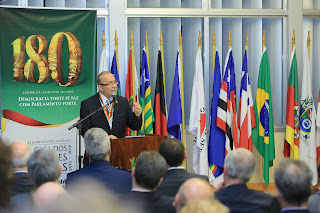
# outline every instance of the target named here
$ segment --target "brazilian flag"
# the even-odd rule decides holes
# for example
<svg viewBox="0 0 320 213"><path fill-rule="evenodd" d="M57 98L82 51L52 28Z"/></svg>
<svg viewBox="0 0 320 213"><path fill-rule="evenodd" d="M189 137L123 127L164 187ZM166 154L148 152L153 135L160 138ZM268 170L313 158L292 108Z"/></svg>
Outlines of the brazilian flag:
<svg viewBox="0 0 320 213"><path fill-rule="evenodd" d="M266 48L264 48L263 55L261 60L259 74L257 91L255 104L254 106L256 122L256 126L253 130L252 135L252 139L253 143L256 147L259 152L264 159L264 179L267 186L269 183L269 167L273 166L273 160L275 159L274 136L273 118L272 107L271 89L270 80L270 73L268 56Z"/></svg>

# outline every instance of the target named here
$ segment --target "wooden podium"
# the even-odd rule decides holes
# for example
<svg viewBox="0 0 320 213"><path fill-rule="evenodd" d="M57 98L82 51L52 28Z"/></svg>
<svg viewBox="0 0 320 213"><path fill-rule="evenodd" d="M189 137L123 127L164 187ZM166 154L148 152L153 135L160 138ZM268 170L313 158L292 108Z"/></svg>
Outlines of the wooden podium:
<svg viewBox="0 0 320 213"><path fill-rule="evenodd" d="M160 143L168 137L163 135L158 135L146 134L146 135L134 137L123 138L111 140L111 152L110 161L113 166L124 169L129 170L131 169L131 164L130 159L134 159L133 158L137 159L138 155L143 151L148 150L154 150L158 152Z"/></svg>

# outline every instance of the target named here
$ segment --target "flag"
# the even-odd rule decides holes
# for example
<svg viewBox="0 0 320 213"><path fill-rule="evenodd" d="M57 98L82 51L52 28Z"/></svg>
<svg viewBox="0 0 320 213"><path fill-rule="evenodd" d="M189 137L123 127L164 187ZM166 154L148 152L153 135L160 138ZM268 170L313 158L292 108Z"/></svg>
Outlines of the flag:
<svg viewBox="0 0 320 213"><path fill-rule="evenodd" d="M320 88L319 91L318 103L316 123L317 129L317 162L319 162L320 158Z"/></svg>
<svg viewBox="0 0 320 213"><path fill-rule="evenodd" d="M298 74L297 67L296 50L294 46L291 56L290 72L289 75L287 93L287 101L286 124L286 128L284 144L284 152L283 150L284 157L290 157L294 159L299 159L299 114L298 91L299 93L298 86Z"/></svg>
<svg viewBox="0 0 320 213"><path fill-rule="evenodd" d="M99 74L104 71L108 71L108 67L106 57L107 53L106 55L106 49L105 45L103 45L102 52L101 51L100 61L98 74Z"/></svg>
<svg viewBox="0 0 320 213"><path fill-rule="evenodd" d="M232 50L230 47L226 58L224 70L225 70L224 74L224 78L222 82L219 97L216 125L225 132L226 136L226 141L225 146L226 150L226 154L232 150L238 147L238 129L237 125L236 104L236 87L234 67L234 63L232 54Z"/></svg>
<svg viewBox="0 0 320 213"><path fill-rule="evenodd" d="M181 141L182 139L181 124L182 126L182 112L180 86L181 68L179 57L179 52L178 50L177 54L175 72L172 90L171 100L168 119L167 128L168 133Z"/></svg>
<svg viewBox="0 0 320 213"><path fill-rule="evenodd" d="M156 89L155 88L154 108L154 113L155 117L154 128L155 134L162 135L167 135L167 131L166 102L166 95L164 89L165 84L165 80L163 77L162 60L161 56L161 52L159 49L158 53L157 70Z"/></svg>
<svg viewBox="0 0 320 213"><path fill-rule="evenodd" d="M153 134L153 128L154 116L151 101L151 91L149 73L147 58L146 54L145 49L143 49L141 67L141 74L140 95L140 102L142 109L142 121L141 132L151 134Z"/></svg>
<svg viewBox="0 0 320 213"><path fill-rule="evenodd" d="M218 177L223 173L223 169L225 156L225 135L224 131L217 127L216 125L219 96L221 85L221 79L220 66L219 55L216 50L215 61L214 74L212 94L211 107L211 120L209 140L208 151L208 155L209 167L211 172L214 176L209 175L209 180L212 185L216 186L214 178Z"/></svg>
<svg viewBox="0 0 320 213"><path fill-rule="evenodd" d="M264 48L259 71L258 83L257 90L256 99L254 107L255 111L256 125L252 132L252 139L253 143L256 147L259 152L264 159L264 179L267 186L269 183L269 167L273 166L273 160L275 159L274 138L273 117L270 78L269 62L266 48Z"/></svg>
<svg viewBox="0 0 320 213"><path fill-rule="evenodd" d="M115 78L118 82L117 88L118 87L117 91L117 95L120 96L121 96L121 92L120 81L119 74L118 70L117 65L116 50L114 50L114 52L111 68L111 73L113 74Z"/></svg>
<svg viewBox="0 0 320 213"><path fill-rule="evenodd" d="M135 101L138 102L139 102L139 97L138 99L139 91L139 81L136 68L135 61L134 63L134 67L132 67L132 54L130 49L129 55L128 66L128 73L127 71L126 85L125 96L128 100L131 105L134 99L133 94L133 89L135 89L135 95L136 93ZM132 135L136 135L135 131L130 131L130 129L128 128L126 128L126 136ZM132 81L132 69L136 70L135 71L135 82Z"/></svg>
<svg viewBox="0 0 320 213"><path fill-rule="evenodd" d="M302 88L301 92L300 113L300 123L299 154L300 160L304 161L310 168L313 173L312 185L316 185L318 181L317 180L317 153L316 130L316 125L315 121L316 115L312 92L312 86L310 68L309 64L308 51L306 51L303 67Z"/></svg>
<svg viewBox="0 0 320 213"><path fill-rule="evenodd" d="M203 69L201 51L200 46L197 52L195 66L195 71L193 84L192 91L190 111L189 128L189 132L194 135L193 154L193 168L196 173L199 174L208 176L209 169L208 162L208 145L206 127L206 114L204 92Z"/></svg>
<svg viewBox="0 0 320 213"><path fill-rule="evenodd" d="M252 130L256 125L255 117L254 112L253 101L252 97L251 88L247 66L247 51L245 50L243 59L242 70L242 75L240 91L239 112L238 122L240 133L239 143L239 147L241 147L250 150L252 153Z"/></svg>

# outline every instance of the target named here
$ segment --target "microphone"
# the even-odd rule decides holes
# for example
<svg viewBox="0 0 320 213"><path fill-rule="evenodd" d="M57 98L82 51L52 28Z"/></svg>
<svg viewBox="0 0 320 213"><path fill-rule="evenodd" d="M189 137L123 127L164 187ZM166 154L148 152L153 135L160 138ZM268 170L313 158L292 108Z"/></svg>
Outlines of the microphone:
<svg viewBox="0 0 320 213"><path fill-rule="evenodd" d="M113 93L115 92L111 93L112 99L113 97L113 102L115 102L115 104L118 104L117 98L115 93Z"/></svg>

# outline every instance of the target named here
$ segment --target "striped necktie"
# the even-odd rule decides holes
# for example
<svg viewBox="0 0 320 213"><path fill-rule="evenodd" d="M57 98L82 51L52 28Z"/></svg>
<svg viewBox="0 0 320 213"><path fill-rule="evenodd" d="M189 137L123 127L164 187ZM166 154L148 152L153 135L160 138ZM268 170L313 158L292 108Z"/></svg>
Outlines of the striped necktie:
<svg viewBox="0 0 320 213"><path fill-rule="evenodd" d="M110 112L110 118L108 120L109 126L111 130L112 128L113 114L111 111L112 110L111 105L111 100L107 99L106 104L107 110L109 114Z"/></svg>

